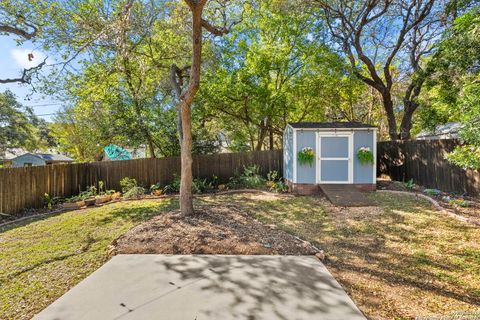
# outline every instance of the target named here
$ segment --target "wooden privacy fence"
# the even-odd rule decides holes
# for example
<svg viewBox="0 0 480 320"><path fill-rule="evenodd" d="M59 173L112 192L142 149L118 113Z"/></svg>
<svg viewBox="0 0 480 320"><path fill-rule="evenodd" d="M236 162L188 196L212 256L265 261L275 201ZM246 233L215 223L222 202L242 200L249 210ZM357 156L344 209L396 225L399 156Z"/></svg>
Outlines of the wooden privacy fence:
<svg viewBox="0 0 480 320"><path fill-rule="evenodd" d="M67 197L75 195L93 185L98 186L98 181L103 181L107 189L120 190L120 180L125 177L135 178L139 184L148 187L153 184L158 183L165 185L171 182L175 175L180 175L180 157L169 157L168 158L146 159L70 164L64 164L44 166L0 169L0 212L10 214L20 212L29 208L39 208L44 205L43 200L46 193L53 197ZM240 153L229 153L193 156L193 176L197 178L211 178L215 175L220 183L226 183L233 175L243 172L243 166L258 165L262 174L266 175L270 170L276 170L281 173L283 165L282 150L271 150Z"/></svg>
<svg viewBox="0 0 480 320"><path fill-rule="evenodd" d="M476 170L465 170L446 161L445 158L446 153L451 151L460 143L456 140L414 140L410 141L395 141L379 142L377 148L377 174L388 174L392 180L405 181L413 179L414 183L420 185L430 188L435 188L447 192L468 195L474 197L480 196L480 173Z"/></svg>

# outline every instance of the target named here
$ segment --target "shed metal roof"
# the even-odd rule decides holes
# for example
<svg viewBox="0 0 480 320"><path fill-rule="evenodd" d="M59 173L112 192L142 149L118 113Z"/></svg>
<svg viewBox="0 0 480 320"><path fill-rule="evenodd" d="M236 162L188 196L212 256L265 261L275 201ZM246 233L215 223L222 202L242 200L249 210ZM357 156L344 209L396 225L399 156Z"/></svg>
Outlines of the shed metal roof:
<svg viewBox="0 0 480 320"><path fill-rule="evenodd" d="M302 122L288 123L291 127L298 129L315 129L319 128L344 129L371 128L376 128L375 126L358 122L343 122L337 121L339 122Z"/></svg>

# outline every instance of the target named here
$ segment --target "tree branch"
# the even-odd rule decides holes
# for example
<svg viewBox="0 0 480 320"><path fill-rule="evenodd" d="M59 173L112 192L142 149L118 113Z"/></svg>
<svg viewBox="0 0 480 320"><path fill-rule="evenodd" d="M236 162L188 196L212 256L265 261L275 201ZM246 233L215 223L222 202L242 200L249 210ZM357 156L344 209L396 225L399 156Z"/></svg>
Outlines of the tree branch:
<svg viewBox="0 0 480 320"><path fill-rule="evenodd" d="M22 76L18 78L14 78L0 79L0 84L15 83L30 83L33 72L34 73L40 70L46 63L47 58L45 58L43 62L42 62L36 66L27 69L23 69Z"/></svg>
<svg viewBox="0 0 480 320"><path fill-rule="evenodd" d="M27 40L31 40L33 38L38 34L38 28L32 25L28 25L33 29L32 33L19 28L6 25L0 25L0 32L3 32L17 35Z"/></svg>

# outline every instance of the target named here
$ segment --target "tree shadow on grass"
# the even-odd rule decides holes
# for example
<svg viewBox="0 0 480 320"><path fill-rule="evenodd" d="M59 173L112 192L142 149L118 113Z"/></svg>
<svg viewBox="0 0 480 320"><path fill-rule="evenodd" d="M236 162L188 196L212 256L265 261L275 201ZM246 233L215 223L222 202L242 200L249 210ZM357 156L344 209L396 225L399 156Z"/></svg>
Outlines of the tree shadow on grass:
<svg viewBox="0 0 480 320"><path fill-rule="evenodd" d="M5 282L10 280L27 272L29 272L39 267L55 262L62 261L74 256L87 252L96 241L89 233L85 238L80 248L72 252L49 258L38 262L32 265L24 267L17 271L6 275L0 278L0 286Z"/></svg>
<svg viewBox="0 0 480 320"><path fill-rule="evenodd" d="M478 231L477 227L463 224L444 216L432 208L429 203L414 198L379 194L370 195L379 206L370 208L338 208L314 199L304 198L303 204L298 207L298 201L270 202L252 201L247 198L234 200L266 223L273 223L285 231L296 234L326 251L328 259L326 264L350 293L354 292L358 303L367 308L371 316L378 315L382 317L406 317L405 310L400 307L408 304L413 310L418 307L414 302L405 300L407 296L411 296L412 288L418 296L424 292L433 295L424 299L439 299L446 304L446 299L457 300L457 307L480 305L480 291L475 290L475 283L460 284L466 275L472 276L476 264L480 267L474 258L477 254L471 253L461 256L468 260L458 263L460 247L470 246L469 252L474 250L475 246L459 240L467 233L471 237ZM390 311L376 311L383 309L388 293L395 287L398 291L394 303L389 305ZM260 211L255 209L259 204L266 210ZM370 286L373 279L380 287ZM443 252L437 250L446 246ZM459 235L455 240L451 235ZM326 217L321 211L327 212Z"/></svg>

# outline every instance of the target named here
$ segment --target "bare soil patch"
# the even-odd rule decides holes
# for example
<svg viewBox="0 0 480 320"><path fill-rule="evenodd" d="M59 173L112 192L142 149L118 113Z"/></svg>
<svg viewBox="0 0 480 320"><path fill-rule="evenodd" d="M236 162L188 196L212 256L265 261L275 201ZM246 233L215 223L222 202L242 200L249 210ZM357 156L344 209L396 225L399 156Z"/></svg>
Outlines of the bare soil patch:
<svg viewBox="0 0 480 320"><path fill-rule="evenodd" d="M111 254L142 254L232 254L255 255L310 255L318 252L310 243L302 241L290 234L270 226L263 224L244 211L233 205L204 205L196 207L196 214L191 216L182 216L178 210L166 212L130 230L113 243Z"/></svg>

